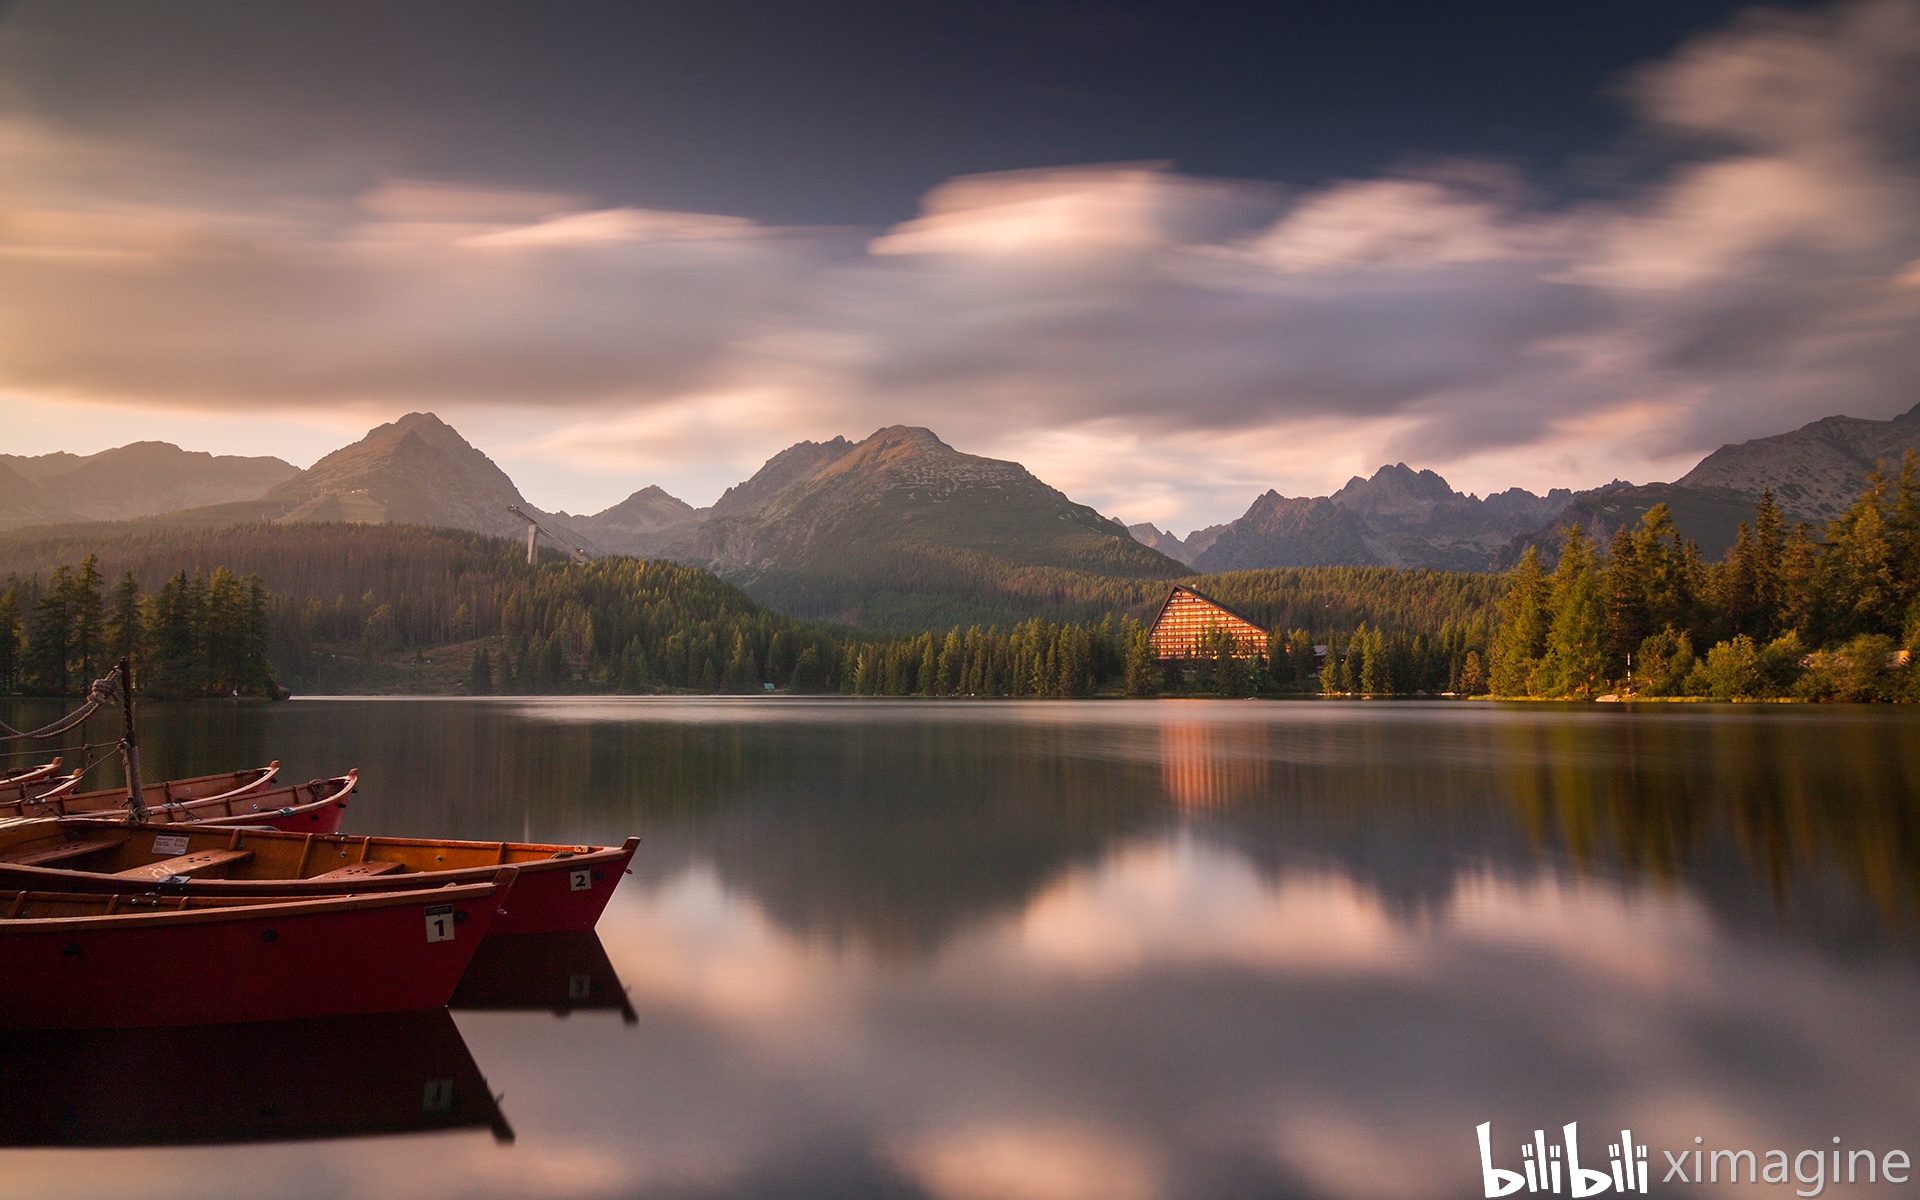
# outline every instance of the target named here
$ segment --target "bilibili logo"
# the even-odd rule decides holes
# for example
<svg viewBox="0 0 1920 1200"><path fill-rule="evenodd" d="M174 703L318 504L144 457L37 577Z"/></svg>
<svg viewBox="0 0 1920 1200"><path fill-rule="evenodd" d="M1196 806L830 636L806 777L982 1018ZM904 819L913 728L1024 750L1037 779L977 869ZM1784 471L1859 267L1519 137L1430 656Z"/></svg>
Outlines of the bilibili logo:
<svg viewBox="0 0 1920 1200"><path fill-rule="evenodd" d="M1705 1137L1693 1137L1693 1144L1678 1151L1662 1150L1662 1184L1797 1184L1793 1194L1804 1199L1820 1196L1827 1186L1909 1182L1913 1156L1901 1148L1878 1153L1871 1149L1846 1146L1837 1135L1832 1146L1798 1151L1721 1148L1707 1145ZM1648 1146L1634 1143L1631 1130L1622 1130L1619 1141L1608 1146L1608 1169L1581 1165L1577 1122L1563 1125L1560 1142L1550 1145L1543 1129L1521 1145L1521 1171L1494 1166L1491 1122L1476 1126L1485 1197L1505 1197L1521 1191L1566 1194L1578 1200L1610 1191L1648 1193L1650 1180Z"/></svg>
<svg viewBox="0 0 1920 1200"><path fill-rule="evenodd" d="M1561 1143L1549 1144L1544 1130L1535 1130L1532 1140L1521 1144L1523 1172L1494 1167L1490 1122L1476 1126L1486 1197L1507 1197L1524 1187L1530 1192L1568 1193L1577 1200L1610 1191L1647 1193L1648 1189L1647 1145L1634 1143L1630 1130L1622 1130L1619 1142L1609 1145L1610 1170L1581 1166L1577 1122L1563 1125Z"/></svg>

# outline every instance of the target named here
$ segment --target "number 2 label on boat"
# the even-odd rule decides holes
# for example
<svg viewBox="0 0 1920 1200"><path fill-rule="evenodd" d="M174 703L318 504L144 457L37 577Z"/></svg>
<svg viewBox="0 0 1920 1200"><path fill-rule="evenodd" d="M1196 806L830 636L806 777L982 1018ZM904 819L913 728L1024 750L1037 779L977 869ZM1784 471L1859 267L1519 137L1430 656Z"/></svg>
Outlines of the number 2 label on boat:
<svg viewBox="0 0 1920 1200"><path fill-rule="evenodd" d="M455 921L452 905L429 906L425 912L426 942L431 943L455 940Z"/></svg>
<svg viewBox="0 0 1920 1200"><path fill-rule="evenodd" d="M576 891L591 890L591 873L587 870L576 870L570 872L569 877L570 891Z"/></svg>

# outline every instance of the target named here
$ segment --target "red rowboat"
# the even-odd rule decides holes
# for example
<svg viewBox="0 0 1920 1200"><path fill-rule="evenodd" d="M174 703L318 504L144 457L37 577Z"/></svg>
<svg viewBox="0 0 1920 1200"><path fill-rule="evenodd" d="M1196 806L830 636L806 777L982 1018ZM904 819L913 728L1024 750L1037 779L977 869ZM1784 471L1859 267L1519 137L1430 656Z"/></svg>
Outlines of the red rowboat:
<svg viewBox="0 0 1920 1200"><path fill-rule="evenodd" d="M18 1028L103 1028L250 1022L444 1007L512 885L514 868L502 868L492 882L439 889L287 901L175 896L78 895L23 891L0 894L0 1025Z"/></svg>
<svg viewBox="0 0 1920 1200"><path fill-rule="evenodd" d="M221 1144L489 1128L500 1142L514 1137L449 1013L438 1010L248 1024L151 1029L133 1035L117 1030L13 1031L0 1064L0 1147L112 1147Z"/></svg>
<svg viewBox="0 0 1920 1200"><path fill-rule="evenodd" d="M49 785L26 785L19 796L0 795L0 818L73 815L109 812L126 807L128 793L126 788L76 792L72 790L78 783L78 773ZM141 788L146 806L153 810L189 802L212 800L236 800L267 788L280 770L277 760L265 767L149 784Z"/></svg>
<svg viewBox="0 0 1920 1200"><path fill-rule="evenodd" d="M357 769L342 776L266 790L254 790L155 807L148 810L145 822L156 825L198 824L219 827L262 827L301 832L328 833L337 830L350 795L357 786ZM86 822L82 827L96 829L105 822L123 823L129 817L129 810L108 808L79 814L70 819ZM26 806L26 816L55 815L39 801Z"/></svg>
<svg viewBox="0 0 1920 1200"><path fill-rule="evenodd" d="M494 935L550 933L593 928L638 847L638 837L614 847L328 835L313 836L227 827L231 822L202 822L158 829L88 820L62 820L0 829L0 887L90 893L151 891L199 896L319 896L455 885L487 880L503 864L520 868L512 901L492 925Z"/></svg>

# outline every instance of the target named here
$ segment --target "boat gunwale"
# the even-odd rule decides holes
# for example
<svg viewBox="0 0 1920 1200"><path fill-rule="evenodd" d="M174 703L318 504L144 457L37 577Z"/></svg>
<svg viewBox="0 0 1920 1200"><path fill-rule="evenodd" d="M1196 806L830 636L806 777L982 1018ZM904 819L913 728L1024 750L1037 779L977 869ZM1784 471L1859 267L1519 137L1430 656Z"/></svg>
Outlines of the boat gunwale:
<svg viewBox="0 0 1920 1200"><path fill-rule="evenodd" d="M318 875L283 878L197 878L165 886L163 895L230 897L365 894L458 887L484 881L506 866L531 875L560 870L591 869L629 862L641 839L630 835L620 846L590 846L563 857L551 856L514 862L404 871L346 881L325 879ZM72 882L91 895L136 893L132 881L120 880L128 886L114 887L117 874L68 868L0 862L0 877L43 876L48 886L39 890L56 891L59 884ZM345 846L368 841L409 842L492 850L502 843L435 839L407 839L371 835L311 834L263 829L244 831L246 839L271 834L269 840L310 839L312 843ZM115 826L133 832L183 829L183 824L212 829L233 827L196 823ZM66 829L106 824L96 819L65 818L57 826ZM571 849L561 844L509 843L508 847ZM0 897L22 889L0 887ZM142 883L149 891L159 885Z"/></svg>
<svg viewBox="0 0 1920 1200"><path fill-rule="evenodd" d="M496 868L492 880L467 884L318 897L260 898L259 903L216 903L205 907L121 912L81 916L0 918L0 936L23 936L38 933L108 931L116 929L215 924L269 917L301 918L343 912L431 903L456 903L463 900L478 900L509 892L519 868L509 865ZM22 895L99 901L103 893L65 893L31 889L0 889L0 902ZM181 896L152 891L154 899L221 900L225 898Z"/></svg>
<svg viewBox="0 0 1920 1200"><path fill-rule="evenodd" d="M149 821L137 823L127 822L129 811L124 808L65 814L43 814L37 818L59 822L109 824L129 828L183 826L222 828L244 827L264 819L301 815L334 804L343 804L358 787L358 767L342 775L238 795L233 794L147 806ZM282 790L297 793L303 788L317 791L319 786L337 783L343 785L326 796L295 805L261 809L257 806L250 812L233 812L232 805ZM225 805L225 813L203 817L193 815L199 808ZM153 819L156 814L164 815L164 819Z"/></svg>

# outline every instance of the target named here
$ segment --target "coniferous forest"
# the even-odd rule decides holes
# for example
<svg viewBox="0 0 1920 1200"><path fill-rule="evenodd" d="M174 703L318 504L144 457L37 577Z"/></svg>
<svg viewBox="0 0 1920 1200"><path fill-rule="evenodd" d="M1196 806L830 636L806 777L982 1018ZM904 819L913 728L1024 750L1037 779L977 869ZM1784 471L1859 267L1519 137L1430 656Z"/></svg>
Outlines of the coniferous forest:
<svg viewBox="0 0 1920 1200"><path fill-rule="evenodd" d="M662 561L608 558L577 566L550 552L528 565L520 546L463 531L370 525L246 526L220 531L66 532L0 542L0 693L77 694L122 654L132 655L143 690L154 696L272 695L280 688L313 692L394 691L493 693L796 691L899 696L1062 697L1110 695L1442 694L1581 699L1605 696L1912 700L1920 674L1904 665L1920 634L1920 467L1911 455L1895 480L1876 475L1859 501L1823 531L1787 526L1769 495L1722 562L1706 562L1662 506L1601 542L1571 527L1551 567L1532 549L1505 575L1348 566L1250 571L1181 580L1275 632L1268 655L1243 658L1223 635L1191 663L1157 663L1145 636L1167 582L1084 577L1063 591L1008 589L1006 622L883 635L780 616L707 571Z"/></svg>

